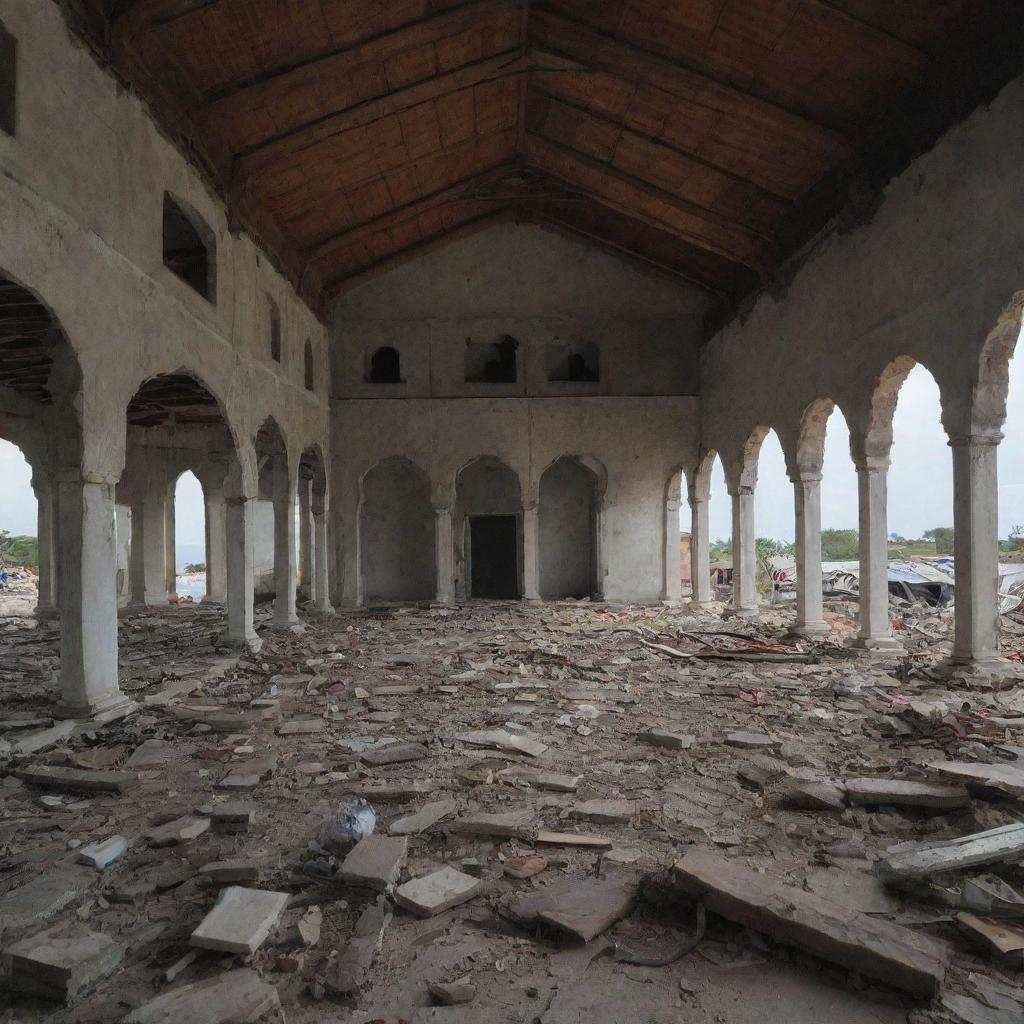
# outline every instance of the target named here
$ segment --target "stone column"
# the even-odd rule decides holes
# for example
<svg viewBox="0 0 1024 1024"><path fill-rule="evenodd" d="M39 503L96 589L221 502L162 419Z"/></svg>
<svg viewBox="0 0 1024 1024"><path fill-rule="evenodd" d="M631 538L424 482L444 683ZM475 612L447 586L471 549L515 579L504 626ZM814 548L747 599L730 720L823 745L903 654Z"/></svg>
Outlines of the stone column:
<svg viewBox="0 0 1024 1024"><path fill-rule="evenodd" d="M329 615L335 613L330 598L328 520L327 510L322 497L314 495L312 502L312 527L313 541L312 564L314 575L311 588L316 612L321 615Z"/></svg>
<svg viewBox="0 0 1024 1024"><path fill-rule="evenodd" d="M299 620L296 611L296 550L295 495L294 481L284 468L275 471L274 514L274 565L275 595L274 626L289 627L297 624Z"/></svg>
<svg viewBox="0 0 1024 1024"><path fill-rule="evenodd" d="M254 597L253 556L253 508L251 500L243 497L235 497L226 500L227 642L257 652L262 644L255 631L253 621Z"/></svg>
<svg viewBox="0 0 1024 1024"><path fill-rule="evenodd" d="M141 501L130 506L129 563L129 589L130 593L129 604L133 607L144 607L146 603L145 514L145 505Z"/></svg>
<svg viewBox="0 0 1024 1024"><path fill-rule="evenodd" d="M667 495L664 508L663 531L663 584L661 597L663 601L678 604L681 599L681 565L680 550L681 534L679 523L680 495L676 493Z"/></svg>
<svg viewBox="0 0 1024 1024"><path fill-rule="evenodd" d="M337 511L337 502L334 506L336 517L335 527L341 565L340 576L340 594L343 607L348 608L361 607L363 599L363 585L361 575L361 568L359 526L359 503L353 495L347 495L342 492L341 509Z"/></svg>
<svg viewBox="0 0 1024 1024"><path fill-rule="evenodd" d="M821 473L801 472L799 479L794 481L797 589L796 598L796 620L791 632L796 635L809 636L828 634L829 629L823 618L821 555L821 518L820 501Z"/></svg>
<svg viewBox="0 0 1024 1024"><path fill-rule="evenodd" d="M742 617L752 617L758 613L759 601L756 586L756 572L757 568L754 513L754 488L741 484L736 490L730 490L732 506L733 605L735 613Z"/></svg>
<svg viewBox="0 0 1024 1024"><path fill-rule="evenodd" d="M955 630L952 660L954 664L982 667L999 665L998 550L997 452L1002 433L988 433L950 439L953 456L955 601Z"/></svg>
<svg viewBox="0 0 1024 1024"><path fill-rule="evenodd" d="M205 499L206 591L202 601L209 604L224 604L226 600L227 586L227 550L226 527L227 507L222 493Z"/></svg>
<svg viewBox="0 0 1024 1024"><path fill-rule="evenodd" d="M539 514L538 504L534 502L524 506L523 512L523 598L528 601L539 601L541 597L539 590Z"/></svg>
<svg viewBox="0 0 1024 1024"><path fill-rule="evenodd" d="M62 522L59 537L58 569L60 577L62 623L60 647L60 671L62 687L62 700L55 713L64 718L112 718L131 710L136 706L120 690L118 684L118 638L116 580L116 535L113 485L73 478L59 479L56 485Z"/></svg>
<svg viewBox="0 0 1024 1024"><path fill-rule="evenodd" d="M176 489L172 487L164 499L165 521L165 559L164 563L166 576L165 589L167 597L176 596L177 577L176 562L176 522L175 515L176 511L175 502Z"/></svg>
<svg viewBox="0 0 1024 1024"><path fill-rule="evenodd" d="M167 521L167 500L163 497L149 494L143 505L143 551L145 580L144 603L150 606L166 605L168 601L167 574L167 537L166 533Z"/></svg>
<svg viewBox="0 0 1024 1024"><path fill-rule="evenodd" d="M56 603L56 561L54 527L55 520L53 487L49 479L41 479L34 475L32 483L37 501L37 536L39 568L37 602L34 613L36 620L40 622L55 618L58 614Z"/></svg>
<svg viewBox="0 0 1024 1024"><path fill-rule="evenodd" d="M435 603L446 606L454 604L454 544L453 525L451 508L446 506L434 506L435 522L435 554L436 576Z"/></svg>
<svg viewBox="0 0 1024 1024"><path fill-rule="evenodd" d="M298 483L299 529L299 549L298 588L301 595L306 599L315 600L316 575L314 564L313 526L311 516L311 495L312 479L300 476Z"/></svg>
<svg viewBox="0 0 1024 1024"><path fill-rule="evenodd" d="M869 650L901 652L903 647L892 636L889 612L888 575L887 487L888 456L866 456L857 465L858 478L860 575L859 584L859 633L852 646Z"/></svg>
<svg viewBox="0 0 1024 1024"><path fill-rule="evenodd" d="M688 496L691 512L691 539L690 544L692 604L698 609L708 607L712 601L710 570L709 496L697 494L692 486L688 489Z"/></svg>

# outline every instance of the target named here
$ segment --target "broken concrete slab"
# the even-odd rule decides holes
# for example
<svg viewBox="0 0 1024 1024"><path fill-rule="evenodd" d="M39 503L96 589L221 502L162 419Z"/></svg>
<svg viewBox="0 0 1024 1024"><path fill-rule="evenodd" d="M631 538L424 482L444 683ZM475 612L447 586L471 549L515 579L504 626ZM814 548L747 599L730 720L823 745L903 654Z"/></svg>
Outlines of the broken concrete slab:
<svg viewBox="0 0 1024 1024"><path fill-rule="evenodd" d="M208 817L184 816L150 829L143 833L145 840L153 847L167 847L181 844L196 838L209 830L211 822Z"/></svg>
<svg viewBox="0 0 1024 1024"><path fill-rule="evenodd" d="M598 823L619 824L627 824L632 820L635 810L634 803L627 801L599 799L592 799L576 805L570 809L570 816L576 819Z"/></svg>
<svg viewBox="0 0 1024 1024"><path fill-rule="evenodd" d="M388 830L393 835L416 835L435 824L454 812L457 807L456 801L449 799L442 799L425 805L416 812L398 819L390 824Z"/></svg>
<svg viewBox="0 0 1024 1024"><path fill-rule="evenodd" d="M396 904L420 916L429 917L442 913L475 897L483 887L481 880L447 866L428 875L410 880L395 890L393 897Z"/></svg>
<svg viewBox="0 0 1024 1024"><path fill-rule="evenodd" d="M674 750L682 750L689 749L695 741L695 736L690 734L680 734L656 730L638 734L638 741L654 746Z"/></svg>
<svg viewBox="0 0 1024 1024"><path fill-rule="evenodd" d="M208 863L199 868L199 876L210 883L220 885L253 882L257 880L259 875L259 866L256 862L239 858Z"/></svg>
<svg viewBox="0 0 1024 1024"><path fill-rule="evenodd" d="M933 995L943 981L948 952L942 944L905 928L869 916L796 887L782 883L709 851L693 850L674 864L673 874L678 886L713 912L785 944L797 946L811 954L925 998Z"/></svg>
<svg viewBox="0 0 1024 1024"><path fill-rule="evenodd" d="M126 852L129 846L128 840L124 836L116 835L97 843L80 849L77 858L78 863L84 864L102 871Z"/></svg>
<svg viewBox="0 0 1024 1024"><path fill-rule="evenodd" d="M545 857L538 855L534 856L522 856L514 857L504 862L503 867L504 874L515 879L523 880L533 877L547 868L549 862Z"/></svg>
<svg viewBox="0 0 1024 1024"><path fill-rule="evenodd" d="M945 841L903 843L890 848L876 866L880 876L894 884L973 866L1011 861L1024 855L1024 824L1015 823L990 830Z"/></svg>
<svg viewBox="0 0 1024 1024"><path fill-rule="evenodd" d="M138 776L135 772L104 770L88 770L55 766L36 765L17 769L15 775L27 784L36 786L86 792L111 792L120 793L138 783Z"/></svg>
<svg viewBox="0 0 1024 1024"><path fill-rule="evenodd" d="M781 792L782 800L791 807L809 810L843 810L846 806L846 791L842 784L831 781L807 781L791 778L786 783Z"/></svg>
<svg viewBox="0 0 1024 1024"><path fill-rule="evenodd" d="M321 733L326 729L327 724L323 718L313 718L287 721L277 726L276 733L281 736L298 735L309 735Z"/></svg>
<svg viewBox="0 0 1024 1024"><path fill-rule="evenodd" d="M125 763L125 767L129 769L160 767L166 765L175 756L182 756L185 752L179 747L166 741L158 739L147 739L135 749Z"/></svg>
<svg viewBox="0 0 1024 1024"><path fill-rule="evenodd" d="M58 868L37 877L0 897L0 935L15 934L46 921L77 900L94 883L96 876L93 871L82 868Z"/></svg>
<svg viewBox="0 0 1024 1024"><path fill-rule="evenodd" d="M208 816L213 831L222 834L242 834L248 832L249 828L255 819L256 810L253 804L232 801L213 805Z"/></svg>
<svg viewBox="0 0 1024 1024"><path fill-rule="evenodd" d="M723 742L727 745L744 749L777 749L781 744L766 734L747 731L736 731L725 736Z"/></svg>
<svg viewBox="0 0 1024 1024"><path fill-rule="evenodd" d="M568 933L587 943L630 913L635 899L637 885L635 879L611 875L600 878L589 877L562 879L532 893L514 897L505 904L505 913L520 924L529 925L539 922Z"/></svg>
<svg viewBox="0 0 1024 1024"><path fill-rule="evenodd" d="M454 833L466 835L478 835L504 837L522 837L528 835L531 831L534 818L532 810L527 808L499 813L482 813L461 818L450 824L447 829Z"/></svg>
<svg viewBox="0 0 1024 1024"><path fill-rule="evenodd" d="M399 742L379 748L364 751L360 756L363 763L370 766L384 766L399 763L403 763L425 759L430 756L429 750L421 744L410 742Z"/></svg>
<svg viewBox="0 0 1024 1024"><path fill-rule="evenodd" d="M392 837L373 834L359 841L344 859L338 871L338 880L369 888L377 892L388 892L397 881L408 852L408 841L406 837Z"/></svg>
<svg viewBox="0 0 1024 1024"><path fill-rule="evenodd" d="M844 784L849 802L856 805L876 805L909 806L938 809L953 809L970 805L970 797L965 787L908 780L856 778L846 780Z"/></svg>
<svg viewBox="0 0 1024 1024"><path fill-rule="evenodd" d="M555 772L547 772L519 765L497 771L496 776L500 781L512 784L520 784L524 783L537 789L550 791L571 793L576 791L583 777L582 775L573 775Z"/></svg>
<svg viewBox="0 0 1024 1024"><path fill-rule="evenodd" d="M424 780L416 780L411 782L361 783L347 785L341 788L344 794L360 797L371 803L380 802L402 802L433 793L437 787L432 781Z"/></svg>
<svg viewBox="0 0 1024 1024"><path fill-rule="evenodd" d="M1024 798L1024 768L1006 764L990 764L946 761L930 763L926 767L944 777L998 790L1018 798Z"/></svg>
<svg viewBox="0 0 1024 1024"><path fill-rule="evenodd" d="M373 961L381 946L384 934L393 916L384 903L382 896L376 902L368 905L362 912L356 923L349 941L334 963L328 968L324 983L330 991L342 994L358 991L365 982Z"/></svg>
<svg viewBox="0 0 1024 1024"><path fill-rule="evenodd" d="M431 982L428 986L429 995L441 1005L448 1006L462 1005L473 1001L476 995L476 987L469 983L468 977L459 981L445 984Z"/></svg>
<svg viewBox="0 0 1024 1024"><path fill-rule="evenodd" d="M81 723L72 719L57 722L44 729L26 734L21 734L11 739L13 753L32 754L58 743L72 735Z"/></svg>
<svg viewBox="0 0 1024 1024"><path fill-rule="evenodd" d="M582 848L601 849L611 849L613 845L612 839L606 836L556 832L542 830L537 833L535 840L537 845L556 845Z"/></svg>
<svg viewBox="0 0 1024 1024"><path fill-rule="evenodd" d="M214 907L190 936L190 944L196 947L244 955L252 954L265 940L276 923L289 899L290 894L235 886L230 886L221 892Z"/></svg>
<svg viewBox="0 0 1024 1024"><path fill-rule="evenodd" d="M264 1016L280 1010L280 1000L275 986L261 980L255 971L243 968L220 974L212 978L179 987L160 994L126 1016L123 1024L244 1024L250 1024Z"/></svg>
<svg viewBox="0 0 1024 1024"><path fill-rule="evenodd" d="M122 960L126 948L106 935L91 931L81 924L55 926L15 943L3 950L7 966L6 985L13 991L56 1001L71 1001L88 990L100 979L111 973Z"/></svg>
<svg viewBox="0 0 1024 1024"><path fill-rule="evenodd" d="M547 746L539 741L528 736L503 730L480 730L463 732L456 734L456 739L467 744L510 752L526 754L531 757L538 757L547 750Z"/></svg>

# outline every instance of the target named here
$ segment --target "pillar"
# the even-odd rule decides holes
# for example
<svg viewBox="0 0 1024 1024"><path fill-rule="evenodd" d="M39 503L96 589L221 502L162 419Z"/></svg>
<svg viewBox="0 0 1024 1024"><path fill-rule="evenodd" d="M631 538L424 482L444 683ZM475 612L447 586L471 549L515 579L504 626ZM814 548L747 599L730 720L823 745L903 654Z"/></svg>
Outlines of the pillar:
<svg viewBox="0 0 1024 1024"><path fill-rule="evenodd" d="M361 571L359 524L359 504L353 495L343 495L342 505L336 520L336 528L339 547L338 551L340 563L340 592L342 605L346 608L354 608L362 606L363 590Z"/></svg>
<svg viewBox="0 0 1024 1024"><path fill-rule="evenodd" d="M328 535L328 515L323 499L314 495L312 505L312 570L314 574L311 587L315 611L321 615L329 615L335 613L330 598Z"/></svg>
<svg viewBox="0 0 1024 1024"><path fill-rule="evenodd" d="M296 555L295 490L293 482L285 468L278 468L275 472L274 513L274 563L275 597L274 626L288 627L298 624L296 609L296 578L297 574Z"/></svg>
<svg viewBox="0 0 1024 1024"><path fill-rule="evenodd" d="M211 604L222 604L226 601L227 585L227 576L226 501L221 493L205 499L206 591L202 601Z"/></svg>
<svg viewBox="0 0 1024 1024"><path fill-rule="evenodd" d="M859 513L859 633L854 642L855 647L871 650L901 652L903 647L892 637L889 613L888 570L887 492L888 456L866 456L857 464Z"/></svg>
<svg viewBox="0 0 1024 1024"><path fill-rule="evenodd" d="M165 528L164 532L165 548L165 592L168 597L176 596L176 581L177 577L176 562L176 540L175 499L176 490L173 486L164 499Z"/></svg>
<svg viewBox="0 0 1024 1024"><path fill-rule="evenodd" d="M300 476L298 483L299 529L298 589L304 598L315 600L316 574L314 567L314 529L311 516L311 493L312 479Z"/></svg>
<svg viewBox="0 0 1024 1024"><path fill-rule="evenodd" d="M524 506L523 513L523 598L528 601L539 601L541 597L539 591L539 513L538 504L534 502Z"/></svg>
<svg viewBox="0 0 1024 1024"><path fill-rule="evenodd" d="M990 434L977 434L950 440L953 456L955 612L955 629L952 659L954 664L982 667L999 663L998 532L997 450L1003 435L995 432Z"/></svg>
<svg viewBox="0 0 1024 1024"><path fill-rule="evenodd" d="M796 599L796 620L791 632L803 636L824 635L830 631L823 618L821 555L821 473L802 472L794 483L797 588Z"/></svg>
<svg viewBox="0 0 1024 1024"><path fill-rule="evenodd" d="M142 507L143 539L143 551L145 582L144 587L144 604L151 606L166 605L168 601L167 570L167 502L164 496L151 495L147 495Z"/></svg>
<svg viewBox="0 0 1024 1024"><path fill-rule="evenodd" d="M253 625L254 593L253 564L253 508L251 500L243 497L234 497L226 500L227 631L226 640L231 644L257 651L262 646Z"/></svg>
<svg viewBox="0 0 1024 1024"><path fill-rule="evenodd" d="M681 532L679 526L680 495L676 489L667 496L664 508L663 531L663 585L661 597L664 602L678 603L681 599L681 570L680 547Z"/></svg>
<svg viewBox="0 0 1024 1024"><path fill-rule="evenodd" d="M756 546L754 514L754 488L749 486L742 485L730 491L732 506L733 603L735 614L744 617L751 617L757 614L759 602L756 586Z"/></svg>
<svg viewBox="0 0 1024 1024"><path fill-rule="evenodd" d="M137 502L130 507L129 558L129 602L131 606L143 607L146 602L145 543L145 506L143 502Z"/></svg>
<svg viewBox="0 0 1024 1024"><path fill-rule="evenodd" d="M690 543L692 604L698 608L708 607L712 601L710 570L709 501L709 495L698 495L692 485L687 492L691 511L691 539Z"/></svg>
<svg viewBox="0 0 1024 1024"><path fill-rule="evenodd" d="M435 523L436 603L440 605L453 605L455 600L454 587L454 542L452 512L449 506L434 507Z"/></svg>
<svg viewBox="0 0 1024 1024"><path fill-rule="evenodd" d="M40 479L34 476L32 481L37 503L38 585L37 602L34 613L36 620L40 622L55 618L58 614L56 603L56 560L54 528L55 524L53 487L50 479Z"/></svg>
<svg viewBox="0 0 1024 1024"><path fill-rule="evenodd" d="M59 480L56 485L62 522L59 537L58 568L60 580L62 623L60 647L60 668L62 700L55 713L60 717L109 719L126 713L136 706L120 690L118 684L118 641L116 581L116 535L113 485L72 477Z"/></svg>

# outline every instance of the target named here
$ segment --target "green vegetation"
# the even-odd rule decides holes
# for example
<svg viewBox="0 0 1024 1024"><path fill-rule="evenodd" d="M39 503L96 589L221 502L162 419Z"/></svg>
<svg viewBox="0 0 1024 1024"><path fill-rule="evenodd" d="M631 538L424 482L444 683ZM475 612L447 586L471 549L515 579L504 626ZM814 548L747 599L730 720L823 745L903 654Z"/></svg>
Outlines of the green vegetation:
<svg viewBox="0 0 1024 1024"><path fill-rule="evenodd" d="M823 529L821 533L821 556L823 561L850 561L859 558L859 535L857 530L847 529Z"/></svg>
<svg viewBox="0 0 1024 1024"><path fill-rule="evenodd" d="M7 530L0 530L0 562L13 566L29 567L35 569L38 565L38 547L37 538L33 536L11 536Z"/></svg>
<svg viewBox="0 0 1024 1024"><path fill-rule="evenodd" d="M185 565L184 574L202 573L206 572L206 563L190 563Z"/></svg>

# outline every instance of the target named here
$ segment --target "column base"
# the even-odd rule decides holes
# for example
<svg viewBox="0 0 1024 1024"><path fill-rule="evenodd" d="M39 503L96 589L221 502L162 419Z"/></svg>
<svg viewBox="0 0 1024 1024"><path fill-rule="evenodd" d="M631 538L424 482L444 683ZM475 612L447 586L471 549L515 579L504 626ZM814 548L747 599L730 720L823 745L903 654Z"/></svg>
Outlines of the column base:
<svg viewBox="0 0 1024 1024"><path fill-rule="evenodd" d="M226 595L216 595L204 594L199 603L206 605L221 606L226 605L227 599Z"/></svg>
<svg viewBox="0 0 1024 1024"><path fill-rule="evenodd" d="M698 601L690 601L687 606L691 611L698 612L706 612L711 610L717 602L710 600L700 600Z"/></svg>
<svg viewBox="0 0 1024 1024"><path fill-rule="evenodd" d="M946 664L949 670L965 672L971 675L981 675L986 676L1010 674L1019 674L1024 672L1024 666L1011 662L997 652L987 652L976 654L963 654L954 651Z"/></svg>
<svg viewBox="0 0 1024 1024"><path fill-rule="evenodd" d="M60 618L60 612L56 607L50 606L43 607L37 606L33 611L33 617L39 622L53 621Z"/></svg>
<svg viewBox="0 0 1024 1024"><path fill-rule="evenodd" d="M294 629L302 631L304 628L298 616L294 615L286 618L278 619L275 615L268 626L275 630L281 630Z"/></svg>
<svg viewBox="0 0 1024 1024"><path fill-rule="evenodd" d="M826 636L832 633L831 627L826 623L822 621L820 622L811 622L803 624L796 624L788 630L788 635L795 637L811 637Z"/></svg>
<svg viewBox="0 0 1024 1024"><path fill-rule="evenodd" d="M166 606L170 603L168 594L165 591L155 595L147 593L144 599L144 606L149 607L157 607Z"/></svg>
<svg viewBox="0 0 1024 1024"><path fill-rule="evenodd" d="M891 637L857 637L851 642L850 647L857 650L862 650L873 653L897 656L905 654L905 649L898 639Z"/></svg>
<svg viewBox="0 0 1024 1024"><path fill-rule="evenodd" d="M316 617L325 618L335 614L335 608L329 603L324 606L314 606L309 612L309 614Z"/></svg>
<svg viewBox="0 0 1024 1024"><path fill-rule="evenodd" d="M752 619L757 617L760 613L760 608L740 608L738 609L732 609L732 613L735 617L743 619Z"/></svg>
<svg viewBox="0 0 1024 1024"><path fill-rule="evenodd" d="M53 717L60 719L80 719L103 723L113 721L135 713L138 709L137 703L118 690L96 701L81 703L68 703L64 700L53 710Z"/></svg>
<svg viewBox="0 0 1024 1024"><path fill-rule="evenodd" d="M257 653L261 650L263 643L262 639L258 635L254 633L239 637L230 633L225 633L220 636L219 641L221 645L247 651L251 653Z"/></svg>

